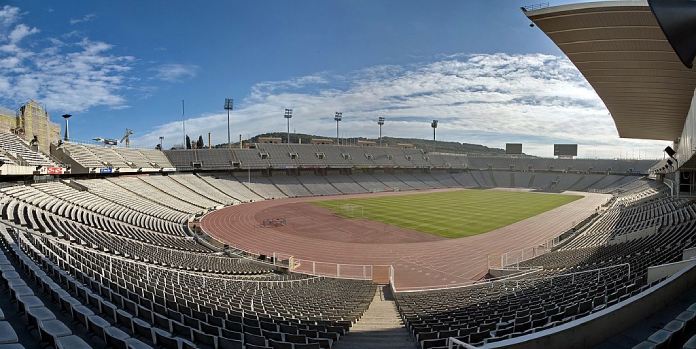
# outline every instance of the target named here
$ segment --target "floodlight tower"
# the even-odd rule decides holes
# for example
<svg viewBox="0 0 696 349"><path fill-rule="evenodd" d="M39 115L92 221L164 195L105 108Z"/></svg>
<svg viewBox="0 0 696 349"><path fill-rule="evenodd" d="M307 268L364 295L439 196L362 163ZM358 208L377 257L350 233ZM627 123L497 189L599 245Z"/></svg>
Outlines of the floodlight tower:
<svg viewBox="0 0 696 349"><path fill-rule="evenodd" d="M336 144L339 145L339 122L342 121L342 112L335 112L334 120L336 121Z"/></svg>
<svg viewBox="0 0 696 349"><path fill-rule="evenodd" d="M290 131L289 124L290 120L292 117L293 110L291 109L286 108L285 110L284 117L287 121L287 142L289 145L290 141Z"/></svg>
<svg viewBox="0 0 696 349"><path fill-rule="evenodd" d="M73 115L69 114L65 114L61 116L65 119L65 128L64 141L69 141L69 118Z"/></svg>
<svg viewBox="0 0 696 349"><path fill-rule="evenodd" d="M434 120L431 122L431 126L433 129L433 141L437 140L436 139L436 129L438 125L438 120Z"/></svg>
<svg viewBox="0 0 696 349"><path fill-rule="evenodd" d="M224 109L227 110L227 123L228 143L228 148L231 148L231 144L230 123L230 111L233 110L233 99L231 98L225 98L225 100Z"/></svg>
<svg viewBox="0 0 696 349"><path fill-rule="evenodd" d="M380 116L379 118L378 116L379 134L379 145L382 146L382 126L384 125L385 119L385 118Z"/></svg>

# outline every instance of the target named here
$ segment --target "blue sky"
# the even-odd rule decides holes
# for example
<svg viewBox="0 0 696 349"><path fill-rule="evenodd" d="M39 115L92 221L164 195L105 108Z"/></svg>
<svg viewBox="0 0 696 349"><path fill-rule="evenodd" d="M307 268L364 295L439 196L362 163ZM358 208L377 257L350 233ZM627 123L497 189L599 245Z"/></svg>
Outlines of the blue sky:
<svg viewBox="0 0 696 349"><path fill-rule="evenodd" d="M162 134L166 147L181 142L181 99L186 100L187 131L194 137L212 132L215 143L226 141L226 114L221 110L225 96L236 99L231 134L247 137L263 131L284 131L283 108L295 109L291 127L299 132L334 135L333 111L344 111L343 136L376 136L376 117L386 116L385 135L429 138L429 119L440 119L439 138L502 147L505 142L524 142L529 153L551 156L553 142L579 142L582 156L659 156L662 142L619 140L612 121L600 101L572 65L540 30L531 27L519 7L530 2L510 0L450 1L381 0L225 1L8 1L0 0L0 105L13 109L30 97L44 103L55 120L63 113L72 112L71 137L85 141L95 137L119 137L127 126L135 131L134 143L144 147L154 146Z"/></svg>

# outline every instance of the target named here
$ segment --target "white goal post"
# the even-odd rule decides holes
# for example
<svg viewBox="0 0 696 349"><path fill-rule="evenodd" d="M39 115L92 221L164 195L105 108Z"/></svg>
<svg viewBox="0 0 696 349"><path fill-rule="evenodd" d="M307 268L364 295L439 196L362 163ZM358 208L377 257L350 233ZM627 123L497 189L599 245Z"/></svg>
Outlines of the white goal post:
<svg viewBox="0 0 696 349"><path fill-rule="evenodd" d="M360 218L364 217L364 209L362 205L349 204L345 204L340 206L340 211L342 215L351 218Z"/></svg>

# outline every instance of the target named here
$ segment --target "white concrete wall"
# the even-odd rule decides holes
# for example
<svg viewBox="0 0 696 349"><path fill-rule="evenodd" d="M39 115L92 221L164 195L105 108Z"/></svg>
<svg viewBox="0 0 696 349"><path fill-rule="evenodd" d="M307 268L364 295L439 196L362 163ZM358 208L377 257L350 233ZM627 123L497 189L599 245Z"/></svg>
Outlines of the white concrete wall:
<svg viewBox="0 0 696 349"><path fill-rule="evenodd" d="M618 236L613 239L608 241L606 245L613 245L623 243L630 241L648 236L657 233L657 225L651 226L640 230L635 232L625 234Z"/></svg>
<svg viewBox="0 0 696 349"><path fill-rule="evenodd" d="M696 265L696 259L689 259L687 260L654 266L648 267L648 273L647 280L648 284L666 277L668 277L686 268Z"/></svg>
<svg viewBox="0 0 696 349"><path fill-rule="evenodd" d="M29 175L33 174L35 170L35 166L25 166L10 164L5 164L0 167L0 175ZM43 169L43 174L45 174L47 170Z"/></svg>
<svg viewBox="0 0 696 349"><path fill-rule="evenodd" d="M683 260L686 260L696 258L696 248L688 248L683 251Z"/></svg>

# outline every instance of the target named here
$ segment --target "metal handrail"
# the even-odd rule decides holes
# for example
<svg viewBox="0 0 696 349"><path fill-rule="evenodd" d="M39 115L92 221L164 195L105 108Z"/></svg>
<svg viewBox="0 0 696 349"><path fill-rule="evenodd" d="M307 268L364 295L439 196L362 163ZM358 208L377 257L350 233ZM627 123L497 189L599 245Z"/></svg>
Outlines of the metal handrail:
<svg viewBox="0 0 696 349"><path fill-rule="evenodd" d="M488 283L498 282L503 281L514 278L536 273L544 269L540 268L535 269L531 269L515 274L482 280L476 280L466 283L443 285L432 286L418 287L410 287L399 290L400 289L393 288L394 292L403 293L409 293L431 291L435 291L452 289L473 287Z"/></svg>
<svg viewBox="0 0 696 349"><path fill-rule="evenodd" d="M466 288L478 286L491 285L498 283L517 282L515 283L526 282L531 282L545 280L551 280L561 278L570 277L574 279L575 275L598 272L598 278L601 274L602 270L610 269L620 267L627 267L628 271L627 275L631 276L631 267L629 263L624 263L598 268L574 272L529 279L514 279L541 271L544 269L534 269L524 273L510 275L505 277L480 281L476 281L468 284L460 285L447 285L434 287L400 290L395 290L395 292L404 293L432 291L451 289Z"/></svg>

